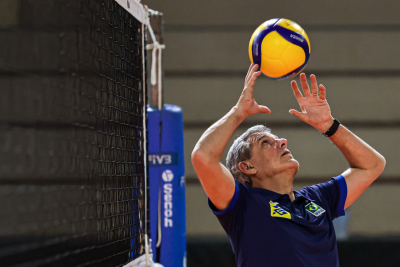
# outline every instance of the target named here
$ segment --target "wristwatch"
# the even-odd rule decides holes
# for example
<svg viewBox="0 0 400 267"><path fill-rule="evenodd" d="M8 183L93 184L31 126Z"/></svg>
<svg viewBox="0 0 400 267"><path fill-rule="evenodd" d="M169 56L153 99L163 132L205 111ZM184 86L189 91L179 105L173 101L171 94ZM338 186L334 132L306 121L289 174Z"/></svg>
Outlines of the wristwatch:
<svg viewBox="0 0 400 267"><path fill-rule="evenodd" d="M342 124L335 118L334 117L334 121L332 125L327 132L323 133L322 134L327 137L331 137L334 133L335 134L338 129L340 124Z"/></svg>

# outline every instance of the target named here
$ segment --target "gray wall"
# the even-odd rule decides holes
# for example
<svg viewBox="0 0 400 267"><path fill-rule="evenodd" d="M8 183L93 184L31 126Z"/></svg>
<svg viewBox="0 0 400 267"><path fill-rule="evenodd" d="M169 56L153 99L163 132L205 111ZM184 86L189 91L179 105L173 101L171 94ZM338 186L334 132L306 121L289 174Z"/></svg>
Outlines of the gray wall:
<svg viewBox="0 0 400 267"><path fill-rule="evenodd" d="M399 147L400 120L397 105L400 94L400 54L398 50L400 42L400 2L385 0L363 1L359 0L326 2L322 1L235 1L221 0L217 1L145 0L145 4L164 13L165 19L165 102L180 105L184 109L187 194L187 223L188 235L226 235L208 208L205 194L198 181L190 161L190 154L197 140L207 127L226 113L236 103L243 86L243 82L249 63L247 48L250 37L255 28L267 19L281 17L296 21L306 30L311 42L311 58L304 72L316 74L319 82L327 87L332 114L386 157L387 165L385 172L351 207L350 233L356 235L400 235L400 225L397 204L400 199L400 167L396 160ZM287 112L290 108L298 108L290 88L289 80L276 82L261 76L255 88L255 99L271 108L272 115L257 115L247 119L234 135L238 135L251 125L265 122L277 134L288 139L288 146L301 165L300 170L295 180L295 189L326 180L340 173L348 167L338 149L311 127L300 122ZM1 0L0 5L0 27L8 27L17 24L20 2L15 0ZM11 111L10 102L3 99L0 101L3 111ZM33 20L40 21L41 9L31 11ZM35 69L47 64L48 59L42 57ZM45 38L48 42L39 45L52 48L52 38ZM20 81L25 84L39 84L44 81L34 82ZM17 38L11 33L5 33L10 38ZM5 54L12 58L12 49ZM30 46L29 41L21 40L25 45ZM18 61L13 67L23 66ZM32 117L41 114L39 109ZM1 80L0 85L4 87L5 80ZM15 89L17 95L22 86Z"/></svg>
<svg viewBox="0 0 400 267"><path fill-rule="evenodd" d="M196 142L207 127L227 113L236 102L243 87L244 78L250 63L247 50L250 36L259 24L271 18L281 17L290 19L300 24L306 31L311 41L311 57L305 70L306 74L316 73L319 83L326 85L328 101L335 117L386 157L387 165L385 172L351 207L350 233L354 235L400 235L398 208L400 185L400 167L397 163L400 131L400 114L397 107L400 96L400 54L398 50L400 43L400 2L387 0L379 1L283 1L209 1L186 1L182 0L162 1L148 0L143 2L151 8L163 12L165 17L165 102L182 106L184 113L187 192L187 225L188 235L225 235L217 220L208 208L205 194L198 181L190 161L190 154ZM261 76L255 87L255 98L258 103L267 105L272 111L272 115L258 115L248 118L233 136L238 135L253 124L264 123L272 128L273 132L288 139L288 147L301 165L300 170L295 179L295 189L323 181L340 174L348 167L344 158L336 147L314 129L293 117L287 110L298 106L290 88L290 80L276 82Z"/></svg>

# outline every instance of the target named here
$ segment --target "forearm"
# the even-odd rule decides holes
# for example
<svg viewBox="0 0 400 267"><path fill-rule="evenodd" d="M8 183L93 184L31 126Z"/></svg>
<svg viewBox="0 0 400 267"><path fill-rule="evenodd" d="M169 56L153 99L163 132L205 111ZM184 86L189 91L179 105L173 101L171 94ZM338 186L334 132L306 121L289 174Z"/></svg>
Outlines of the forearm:
<svg viewBox="0 0 400 267"><path fill-rule="evenodd" d="M384 157L374 149L342 125L340 125L336 133L329 138L340 150L348 161L350 168L342 174L345 177L347 186L347 195L345 204L345 208L349 207L353 203L354 203L368 187L383 171L386 163Z"/></svg>
<svg viewBox="0 0 400 267"><path fill-rule="evenodd" d="M213 162L220 162L223 153L228 143L234 132L240 124L245 118L243 114L236 105L223 117L207 129L203 134L197 143L192 153L198 153L205 156L209 160Z"/></svg>
<svg viewBox="0 0 400 267"><path fill-rule="evenodd" d="M342 125L340 125L337 131L334 135L329 138L339 149L343 154L347 160L351 168L356 168L364 170L375 170L380 173L382 172L385 164L385 160L383 156L357 136L345 127Z"/></svg>
<svg viewBox="0 0 400 267"><path fill-rule="evenodd" d="M383 171L386 163L384 157L362 140L342 125L339 125L337 131L329 138L339 149L348 161L350 167L342 174L346 180L347 192L345 208L351 205ZM322 133L326 133L333 125L333 118L331 114L330 108L326 100L326 88L322 85L318 86L315 75L310 75L311 83L311 91L308 85L307 80L305 75L301 73L300 78L304 95L303 97L295 81L292 81L292 89L302 111L290 110L291 114L314 127Z"/></svg>

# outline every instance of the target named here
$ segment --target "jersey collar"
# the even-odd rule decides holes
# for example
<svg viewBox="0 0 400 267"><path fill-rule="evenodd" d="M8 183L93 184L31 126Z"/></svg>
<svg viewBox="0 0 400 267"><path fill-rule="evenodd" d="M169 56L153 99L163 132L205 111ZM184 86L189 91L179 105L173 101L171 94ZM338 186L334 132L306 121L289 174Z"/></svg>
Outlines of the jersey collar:
<svg viewBox="0 0 400 267"><path fill-rule="evenodd" d="M271 191L267 189L259 188L252 188L247 185L243 185L251 189L252 191L261 195L272 201L276 201L282 198L288 197L286 194L284 195ZM304 194L298 191L294 190L295 200L295 201L299 201L302 199L304 199L308 201L308 202L312 202L314 200L312 200L304 195Z"/></svg>
<svg viewBox="0 0 400 267"><path fill-rule="evenodd" d="M295 190L293 191L295 196L295 201L299 201L302 199L308 200L306 201L309 202L315 201L311 199L306 196L302 193L298 191Z"/></svg>

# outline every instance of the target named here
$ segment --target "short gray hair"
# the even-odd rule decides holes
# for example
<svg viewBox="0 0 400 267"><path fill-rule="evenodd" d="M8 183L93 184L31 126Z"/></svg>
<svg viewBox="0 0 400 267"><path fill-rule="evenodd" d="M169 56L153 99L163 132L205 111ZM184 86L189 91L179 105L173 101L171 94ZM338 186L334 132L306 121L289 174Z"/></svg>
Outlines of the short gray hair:
<svg viewBox="0 0 400 267"><path fill-rule="evenodd" d="M262 132L266 132L271 133L270 129L263 125L257 125L250 128L244 133L235 140L229 150L227 156L226 161L226 165L229 170L232 174L235 180L243 184L246 184L252 186L252 182L251 178L243 173L238 167L239 163L246 160L251 159L252 155L251 147L252 143L248 138L257 133Z"/></svg>

